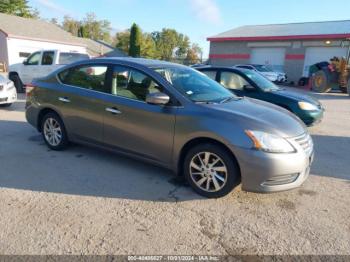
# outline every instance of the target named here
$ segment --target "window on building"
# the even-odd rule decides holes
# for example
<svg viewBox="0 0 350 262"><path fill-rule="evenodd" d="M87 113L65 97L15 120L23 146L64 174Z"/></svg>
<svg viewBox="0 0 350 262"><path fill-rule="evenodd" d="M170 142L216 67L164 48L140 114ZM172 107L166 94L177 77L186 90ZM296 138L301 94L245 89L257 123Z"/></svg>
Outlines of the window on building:
<svg viewBox="0 0 350 262"><path fill-rule="evenodd" d="M162 89L148 76L136 70L131 69L126 67L119 66L115 66L113 71L111 94L132 99L141 101L145 101L148 94L154 93L161 92Z"/></svg>
<svg viewBox="0 0 350 262"><path fill-rule="evenodd" d="M30 53L26 52L19 52L19 57L22 58L26 58L30 56Z"/></svg>
<svg viewBox="0 0 350 262"><path fill-rule="evenodd" d="M222 72L221 75L221 79L220 83L224 86L229 89L238 90L243 90L245 86L249 84L244 78L237 74L232 72Z"/></svg>
<svg viewBox="0 0 350 262"><path fill-rule="evenodd" d="M55 52L53 51L46 51L44 52L43 53L42 60L41 64L44 65L52 65L54 61Z"/></svg>
<svg viewBox="0 0 350 262"><path fill-rule="evenodd" d="M83 66L71 68L61 72L58 76L62 83L69 85L78 87L91 90L102 92L106 92L105 84L106 82L106 75L108 67L104 65L90 65L86 66Z"/></svg>

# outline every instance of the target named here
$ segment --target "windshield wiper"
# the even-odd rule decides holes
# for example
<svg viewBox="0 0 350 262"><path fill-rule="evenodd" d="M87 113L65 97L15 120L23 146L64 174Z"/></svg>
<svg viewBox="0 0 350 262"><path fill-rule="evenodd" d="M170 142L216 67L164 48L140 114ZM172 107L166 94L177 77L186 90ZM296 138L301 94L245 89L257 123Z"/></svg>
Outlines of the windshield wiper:
<svg viewBox="0 0 350 262"><path fill-rule="evenodd" d="M219 103L221 104L226 103L236 98L233 96L231 97L226 98Z"/></svg>

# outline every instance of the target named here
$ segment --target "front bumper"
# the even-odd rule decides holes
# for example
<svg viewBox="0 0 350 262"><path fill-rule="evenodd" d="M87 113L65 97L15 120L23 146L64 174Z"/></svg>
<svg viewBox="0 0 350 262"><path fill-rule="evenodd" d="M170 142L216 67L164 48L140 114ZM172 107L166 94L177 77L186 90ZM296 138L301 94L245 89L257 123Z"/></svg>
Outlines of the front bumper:
<svg viewBox="0 0 350 262"><path fill-rule="evenodd" d="M4 90L0 92L0 104L9 104L13 103L17 101L17 96L16 89L14 88L9 89L11 90Z"/></svg>
<svg viewBox="0 0 350 262"><path fill-rule="evenodd" d="M235 154L241 169L242 183L242 189L246 191L264 193L283 191L296 188L302 185L308 177L310 172L310 168L314 157L312 141L310 137L310 146L306 149L303 138L305 137L301 136L297 138L290 139L289 142L296 148L297 152L289 154L280 154L268 153L252 149L235 149ZM307 134L306 133L305 138L306 140Z"/></svg>
<svg viewBox="0 0 350 262"><path fill-rule="evenodd" d="M316 124L321 122L324 116L325 111L322 107L322 109L314 111L302 111L298 114L297 114L302 121L308 126L316 125Z"/></svg>

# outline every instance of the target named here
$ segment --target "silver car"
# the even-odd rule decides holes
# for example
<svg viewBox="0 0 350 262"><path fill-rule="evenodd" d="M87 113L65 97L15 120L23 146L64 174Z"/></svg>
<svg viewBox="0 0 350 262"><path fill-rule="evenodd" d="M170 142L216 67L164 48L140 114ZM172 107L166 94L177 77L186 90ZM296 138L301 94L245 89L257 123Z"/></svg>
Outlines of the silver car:
<svg viewBox="0 0 350 262"><path fill-rule="evenodd" d="M308 176L313 157L313 145L312 140L304 124L296 117L284 109L262 101L237 97L213 80L193 69L184 66L160 61L126 58L122 59L108 58L78 62L65 67L44 78L35 80L27 89L26 118L41 133L46 143L52 150L61 150L69 146L69 141L102 147L165 167L186 178L195 191L206 197L213 198L221 197L229 193L241 182L244 190L259 192L271 192L290 189L300 186Z"/></svg>
<svg viewBox="0 0 350 262"><path fill-rule="evenodd" d="M0 106L5 106L5 107L9 106L17 100L17 94L16 89L12 81L10 80L6 77L0 74Z"/></svg>

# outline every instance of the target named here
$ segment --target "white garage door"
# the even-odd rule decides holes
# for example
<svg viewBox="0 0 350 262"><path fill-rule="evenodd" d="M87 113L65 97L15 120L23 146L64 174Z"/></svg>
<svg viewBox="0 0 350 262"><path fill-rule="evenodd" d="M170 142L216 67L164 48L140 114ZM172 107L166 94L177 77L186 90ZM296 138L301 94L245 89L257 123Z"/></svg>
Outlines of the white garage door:
<svg viewBox="0 0 350 262"><path fill-rule="evenodd" d="M269 65L277 69L278 68L283 69L284 64L285 60L285 55L286 51L285 48L253 48L251 51L251 63L254 64L258 64Z"/></svg>
<svg viewBox="0 0 350 262"><path fill-rule="evenodd" d="M335 56L340 57L346 56L347 52L347 48L337 47L310 47L306 49L305 61L304 68L303 76L308 76L309 72L309 66L313 65L319 62L328 61Z"/></svg>

